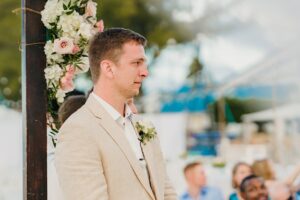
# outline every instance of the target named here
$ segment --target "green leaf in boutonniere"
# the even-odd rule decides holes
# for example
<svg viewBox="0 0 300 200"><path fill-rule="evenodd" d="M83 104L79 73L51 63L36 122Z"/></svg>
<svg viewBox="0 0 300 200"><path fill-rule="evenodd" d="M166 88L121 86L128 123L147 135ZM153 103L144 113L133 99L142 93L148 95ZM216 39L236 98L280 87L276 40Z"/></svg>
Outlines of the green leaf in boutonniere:
<svg viewBox="0 0 300 200"><path fill-rule="evenodd" d="M157 134L155 128L151 122L139 120L140 121L135 122L135 127L137 131L139 137L139 141L145 145L146 143L147 142L155 138L156 134Z"/></svg>

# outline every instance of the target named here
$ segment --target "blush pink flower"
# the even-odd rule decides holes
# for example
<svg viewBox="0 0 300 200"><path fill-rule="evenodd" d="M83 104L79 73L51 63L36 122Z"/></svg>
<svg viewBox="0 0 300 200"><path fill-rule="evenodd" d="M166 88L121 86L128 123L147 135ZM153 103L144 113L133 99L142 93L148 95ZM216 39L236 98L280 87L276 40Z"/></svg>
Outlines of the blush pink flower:
<svg viewBox="0 0 300 200"><path fill-rule="evenodd" d="M101 20L96 23L96 27L99 32L103 32L104 30L104 24L103 20Z"/></svg>
<svg viewBox="0 0 300 200"><path fill-rule="evenodd" d="M60 80L60 85L62 90L66 92L70 92L70 91L74 90L74 85L73 80L75 72L75 68L71 65L67 65L69 66L66 66L66 70L67 70L65 74Z"/></svg>
<svg viewBox="0 0 300 200"><path fill-rule="evenodd" d="M73 54L73 51L76 45L74 45L74 43L72 39L67 37L62 37L58 39L56 39L54 40L54 44L53 48L56 53L61 54Z"/></svg>
<svg viewBox="0 0 300 200"><path fill-rule="evenodd" d="M94 17L96 16L97 8L97 3L96 3L91 0L89 0L87 3L87 5L85 9L85 16L87 17L91 17L89 16Z"/></svg>
<svg viewBox="0 0 300 200"><path fill-rule="evenodd" d="M80 50L79 46L78 45L74 45L74 48L72 50L72 54L75 54L79 52Z"/></svg>
<svg viewBox="0 0 300 200"><path fill-rule="evenodd" d="M62 90L66 92L66 93L71 91L74 90L74 85L73 81L68 79L64 77L61 79L60 85Z"/></svg>
<svg viewBox="0 0 300 200"><path fill-rule="evenodd" d="M75 67L72 65L70 64L66 66L66 70L68 74L72 74L74 77L75 71Z"/></svg>

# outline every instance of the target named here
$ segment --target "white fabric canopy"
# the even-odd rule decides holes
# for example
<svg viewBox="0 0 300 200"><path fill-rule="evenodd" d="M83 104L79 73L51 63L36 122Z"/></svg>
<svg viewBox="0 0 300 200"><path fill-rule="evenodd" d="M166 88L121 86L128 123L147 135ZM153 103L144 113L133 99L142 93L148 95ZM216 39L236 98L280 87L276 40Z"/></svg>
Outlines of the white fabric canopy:
<svg viewBox="0 0 300 200"><path fill-rule="evenodd" d="M262 111L244 115L242 117L243 121L247 122L254 121L271 121L275 120L276 117L278 117L282 119L289 119L300 118L300 104L288 104L290 105L286 105L274 108L275 109L270 109Z"/></svg>

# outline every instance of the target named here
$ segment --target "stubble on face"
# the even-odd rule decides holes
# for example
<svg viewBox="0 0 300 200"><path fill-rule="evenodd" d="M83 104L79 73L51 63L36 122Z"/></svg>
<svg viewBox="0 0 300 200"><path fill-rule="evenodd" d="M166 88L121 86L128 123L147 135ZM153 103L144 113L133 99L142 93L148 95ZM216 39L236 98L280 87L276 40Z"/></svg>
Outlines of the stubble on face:
<svg viewBox="0 0 300 200"><path fill-rule="evenodd" d="M128 42L130 43L125 43L123 47L122 52L116 65L116 69L115 80L116 86L121 95L128 99L138 95L143 81L147 75L148 72L146 68L146 59L144 50L143 46L138 44L134 42Z"/></svg>

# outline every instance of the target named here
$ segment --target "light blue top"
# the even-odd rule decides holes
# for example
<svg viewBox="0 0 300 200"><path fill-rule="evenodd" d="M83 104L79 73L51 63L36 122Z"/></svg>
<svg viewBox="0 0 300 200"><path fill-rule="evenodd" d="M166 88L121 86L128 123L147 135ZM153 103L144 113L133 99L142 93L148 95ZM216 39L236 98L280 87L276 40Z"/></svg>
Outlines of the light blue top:
<svg viewBox="0 0 300 200"><path fill-rule="evenodd" d="M206 186L202 188L199 194L201 200L224 200L224 198L222 193L218 188ZM185 192L180 198L180 200L195 200L191 198L188 192Z"/></svg>

